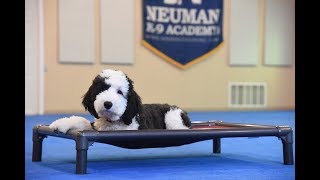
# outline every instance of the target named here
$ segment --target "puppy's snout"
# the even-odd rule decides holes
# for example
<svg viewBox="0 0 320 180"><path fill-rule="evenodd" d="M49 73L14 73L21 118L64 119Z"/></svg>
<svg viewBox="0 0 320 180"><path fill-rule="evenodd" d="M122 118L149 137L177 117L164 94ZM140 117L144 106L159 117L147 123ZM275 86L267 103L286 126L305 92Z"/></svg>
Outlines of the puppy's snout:
<svg viewBox="0 0 320 180"><path fill-rule="evenodd" d="M104 101L104 106L106 109L110 109L112 106L113 105L112 102L108 101L106 101L105 103Z"/></svg>

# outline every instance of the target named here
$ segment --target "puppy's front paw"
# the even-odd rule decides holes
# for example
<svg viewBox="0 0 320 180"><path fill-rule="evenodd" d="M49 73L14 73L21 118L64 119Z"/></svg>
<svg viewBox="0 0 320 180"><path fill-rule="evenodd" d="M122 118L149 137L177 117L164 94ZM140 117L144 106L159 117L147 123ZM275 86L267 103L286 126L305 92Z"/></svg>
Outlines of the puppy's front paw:
<svg viewBox="0 0 320 180"><path fill-rule="evenodd" d="M50 128L55 131L60 131L58 132L66 133L68 130L73 129L79 131L88 130L92 130L92 129L90 121L82 117L78 116L72 116L68 118L62 118L55 121L49 125L49 129Z"/></svg>
<svg viewBox="0 0 320 180"><path fill-rule="evenodd" d="M63 118L59 119L55 121L49 125L49 128L55 131L61 132L65 134L66 134L66 133L70 128L71 130L71 126L70 124L68 125L69 118Z"/></svg>

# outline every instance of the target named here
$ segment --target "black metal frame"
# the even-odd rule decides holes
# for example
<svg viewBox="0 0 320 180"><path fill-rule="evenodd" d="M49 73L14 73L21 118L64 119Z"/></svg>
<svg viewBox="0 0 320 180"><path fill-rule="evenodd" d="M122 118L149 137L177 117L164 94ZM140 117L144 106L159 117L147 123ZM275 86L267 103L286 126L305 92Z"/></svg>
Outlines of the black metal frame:
<svg viewBox="0 0 320 180"><path fill-rule="evenodd" d="M86 174L87 168L87 151L90 145L94 142L109 144L124 148L135 149L146 148L167 147L183 145L211 139L213 140L213 153L221 153L221 138L234 137L248 137L271 136L277 137L282 140L283 148L283 163L286 165L290 165L294 164L293 153L293 130L288 126L275 126L251 124L230 123L219 121L209 121L205 122L192 122L192 128L184 130L132 130L110 131L97 131L93 130L77 131L71 130L64 134L51 130L48 125L38 125L33 128L33 148L32 161L37 162L42 160L42 143L44 138L48 136L52 136L76 140L76 174ZM221 126L218 128L209 128L213 126ZM207 128L198 128L201 127L209 127Z"/></svg>

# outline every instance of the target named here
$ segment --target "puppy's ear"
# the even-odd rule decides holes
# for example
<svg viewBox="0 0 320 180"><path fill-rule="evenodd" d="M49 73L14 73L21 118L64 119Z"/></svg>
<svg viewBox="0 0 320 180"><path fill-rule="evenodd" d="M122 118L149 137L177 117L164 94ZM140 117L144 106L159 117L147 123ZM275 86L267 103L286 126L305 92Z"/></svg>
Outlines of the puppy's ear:
<svg viewBox="0 0 320 180"><path fill-rule="evenodd" d="M97 83L102 80L100 76L97 76L93 81L91 86L90 86L88 90L83 97L82 104L87 111L96 118L98 119L99 117L96 111L95 110L94 106L94 102L96 98L97 92Z"/></svg>
<svg viewBox="0 0 320 180"><path fill-rule="evenodd" d="M121 118L124 122L127 125L131 124L134 117L141 112L142 106L141 99L139 95L137 94L133 88L133 84L132 80L127 77L127 78L129 82L129 89L127 97L127 106L125 111Z"/></svg>

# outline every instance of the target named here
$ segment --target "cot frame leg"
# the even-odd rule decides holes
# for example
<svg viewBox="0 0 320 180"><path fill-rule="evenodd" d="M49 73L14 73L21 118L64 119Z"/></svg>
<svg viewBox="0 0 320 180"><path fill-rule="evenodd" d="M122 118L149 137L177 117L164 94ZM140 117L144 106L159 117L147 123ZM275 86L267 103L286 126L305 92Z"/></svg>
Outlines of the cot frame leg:
<svg viewBox="0 0 320 180"><path fill-rule="evenodd" d="M42 147L43 139L47 137L46 136L38 133L37 128L38 130L38 126L37 125L34 129L33 127L33 135L32 139L33 141L32 158L32 162L41 162L42 160Z"/></svg>
<svg viewBox="0 0 320 180"><path fill-rule="evenodd" d="M213 138L213 153L215 153L220 154L221 152L221 138Z"/></svg>
<svg viewBox="0 0 320 180"><path fill-rule="evenodd" d="M293 151L293 135L292 130L291 132L284 136L281 136L280 138L282 142L283 146L283 163L286 165L292 165L294 164Z"/></svg>
<svg viewBox="0 0 320 180"><path fill-rule="evenodd" d="M89 145L88 139L86 137L82 136L77 136L76 140L76 174L86 174L87 172L87 153Z"/></svg>

